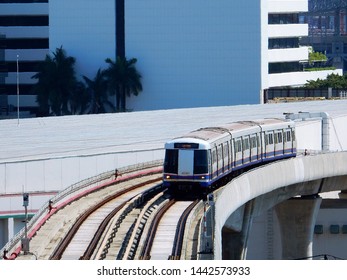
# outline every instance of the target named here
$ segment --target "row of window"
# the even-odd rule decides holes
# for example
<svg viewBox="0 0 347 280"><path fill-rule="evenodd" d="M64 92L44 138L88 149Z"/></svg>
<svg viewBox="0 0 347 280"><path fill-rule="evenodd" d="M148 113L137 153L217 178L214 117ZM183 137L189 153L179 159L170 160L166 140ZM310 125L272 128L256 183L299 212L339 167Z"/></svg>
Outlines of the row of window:
<svg viewBox="0 0 347 280"><path fill-rule="evenodd" d="M48 3L48 0L0 0L0 3L6 4L15 3Z"/></svg>
<svg viewBox="0 0 347 280"><path fill-rule="evenodd" d="M0 94L11 95L16 95L17 93L17 85L15 84L0 84ZM32 84L19 84L21 95L32 95L34 91L34 85ZM35 81L34 79L33 81Z"/></svg>
<svg viewBox="0 0 347 280"><path fill-rule="evenodd" d="M268 66L268 73L271 74L282 73L295 72L299 72L303 71L303 65L299 62L279 62L277 63L269 63Z"/></svg>
<svg viewBox="0 0 347 280"><path fill-rule="evenodd" d="M269 14L268 19L268 24L298 24L299 22L299 14L295 13L291 14Z"/></svg>
<svg viewBox="0 0 347 280"><path fill-rule="evenodd" d="M41 61L20 61L18 65L20 66L18 68L19 72L37 72L38 70L38 66L40 62ZM12 62L0 63L0 73L17 72L17 62L13 61Z"/></svg>
<svg viewBox="0 0 347 280"><path fill-rule="evenodd" d="M289 130L284 132L280 131L279 132L271 133L265 135L265 144L268 145L277 144L285 142L295 141L295 135L294 131ZM234 141L234 148L235 154L246 150L255 148L260 146L260 141L259 136L253 136L250 138L238 139ZM220 144L217 148L217 153L214 149L212 152L212 161L216 163L218 154L218 159L222 159L224 154L225 159L229 157L229 142L226 143ZM222 153L223 150L223 155Z"/></svg>
<svg viewBox="0 0 347 280"><path fill-rule="evenodd" d="M268 43L268 49L278 49L295 48L299 48L299 38L297 37L289 37L287 38L269 38Z"/></svg>
<svg viewBox="0 0 347 280"><path fill-rule="evenodd" d="M347 225L342 225L340 228L340 225L331 225L330 224L329 229L330 234L337 234L341 233L343 234L347 234ZM314 229L314 233L317 234L322 234L324 233L324 229L323 225L315 225Z"/></svg>
<svg viewBox="0 0 347 280"><path fill-rule="evenodd" d="M47 16L0 16L0 26L48 26L49 24L49 17Z"/></svg>
<svg viewBox="0 0 347 280"><path fill-rule="evenodd" d="M277 132L273 134L266 134L265 137L265 143L266 145L278 144L284 142L289 142L293 139L295 142L295 132L293 131L287 131L283 133L281 132Z"/></svg>
<svg viewBox="0 0 347 280"><path fill-rule="evenodd" d="M48 49L49 47L49 39L47 38L35 38L15 39L0 38L0 49Z"/></svg>
<svg viewBox="0 0 347 280"><path fill-rule="evenodd" d="M259 136L254 136L250 138L251 139L246 138L242 140L239 140L241 139L235 141L235 145L234 148L236 152L241 152L243 146L243 150L248 150L250 147L251 149L259 146L260 141Z"/></svg>

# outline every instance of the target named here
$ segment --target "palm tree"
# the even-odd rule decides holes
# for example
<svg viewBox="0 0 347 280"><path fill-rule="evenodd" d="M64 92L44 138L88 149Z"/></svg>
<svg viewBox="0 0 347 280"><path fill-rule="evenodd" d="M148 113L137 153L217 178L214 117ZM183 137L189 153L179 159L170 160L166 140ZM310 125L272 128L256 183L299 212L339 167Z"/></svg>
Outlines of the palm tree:
<svg viewBox="0 0 347 280"><path fill-rule="evenodd" d="M66 55L66 52L65 52L62 47L56 49L56 52L53 52L53 57L47 54L44 61L40 64L38 73L31 77L38 80L35 89L38 95L37 100L42 110L49 110L56 115L60 115L69 114L69 102L73 91L76 87L77 79L76 81L74 66L75 62L75 58Z"/></svg>
<svg viewBox="0 0 347 280"><path fill-rule="evenodd" d="M91 96L89 92L84 83L79 81L78 83L77 81L75 88L72 92L69 101L69 106L72 114L76 115L77 114L82 114L87 113L88 108L91 101Z"/></svg>
<svg viewBox="0 0 347 280"><path fill-rule="evenodd" d="M132 94L136 96L142 91L141 74L137 70L135 66L137 59L135 58L128 60L125 58L117 57L116 62L112 61L109 57L105 60L109 65L108 69L104 71L108 81L111 94L116 96L116 111L126 111L126 96L130 97Z"/></svg>
<svg viewBox="0 0 347 280"><path fill-rule="evenodd" d="M95 114L99 113L103 113L107 112L106 105L110 107L114 110L114 106L108 99L107 89L108 87L107 80L106 80L104 72L100 69L99 68L96 75L93 80L92 80L85 76L83 76L83 78L87 86L87 90L90 96L90 108L89 113Z"/></svg>

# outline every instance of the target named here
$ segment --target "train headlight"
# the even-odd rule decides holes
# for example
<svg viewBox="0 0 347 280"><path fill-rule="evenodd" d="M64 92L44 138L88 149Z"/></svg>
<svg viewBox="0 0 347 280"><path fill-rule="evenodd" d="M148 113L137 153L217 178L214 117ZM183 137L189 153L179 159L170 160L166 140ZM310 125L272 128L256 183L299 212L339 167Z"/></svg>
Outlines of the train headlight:
<svg viewBox="0 0 347 280"><path fill-rule="evenodd" d="M202 178L204 181L205 177L206 176L201 176L201 180Z"/></svg>
<svg viewBox="0 0 347 280"><path fill-rule="evenodd" d="M165 175L167 176L164 178L169 179L172 177L170 175Z"/></svg>

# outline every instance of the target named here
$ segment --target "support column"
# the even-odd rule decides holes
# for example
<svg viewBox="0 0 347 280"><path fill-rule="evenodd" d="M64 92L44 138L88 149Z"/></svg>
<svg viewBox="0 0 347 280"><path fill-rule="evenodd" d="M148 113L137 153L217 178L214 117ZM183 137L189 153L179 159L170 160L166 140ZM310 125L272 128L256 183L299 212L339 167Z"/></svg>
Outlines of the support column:
<svg viewBox="0 0 347 280"><path fill-rule="evenodd" d="M252 222L253 202L252 200L245 205L243 218L242 223L242 230L239 232L231 230L223 229L222 234L222 249L223 247L222 258L223 260L227 259L228 260L245 260L247 255L247 250L249 234Z"/></svg>
<svg viewBox="0 0 347 280"><path fill-rule="evenodd" d="M313 253L312 246L314 227L322 199L318 196L306 196L299 198L293 198L278 204L275 208L279 223L281 233L282 253L282 259L289 259L310 258Z"/></svg>

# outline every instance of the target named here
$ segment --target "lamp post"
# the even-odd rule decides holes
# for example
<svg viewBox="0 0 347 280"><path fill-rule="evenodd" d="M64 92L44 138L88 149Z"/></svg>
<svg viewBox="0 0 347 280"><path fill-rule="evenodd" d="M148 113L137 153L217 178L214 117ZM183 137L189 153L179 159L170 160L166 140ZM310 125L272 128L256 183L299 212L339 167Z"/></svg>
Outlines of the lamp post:
<svg viewBox="0 0 347 280"><path fill-rule="evenodd" d="M19 56L17 53L17 125L19 125Z"/></svg>

